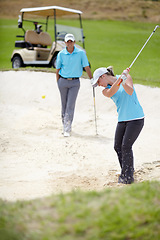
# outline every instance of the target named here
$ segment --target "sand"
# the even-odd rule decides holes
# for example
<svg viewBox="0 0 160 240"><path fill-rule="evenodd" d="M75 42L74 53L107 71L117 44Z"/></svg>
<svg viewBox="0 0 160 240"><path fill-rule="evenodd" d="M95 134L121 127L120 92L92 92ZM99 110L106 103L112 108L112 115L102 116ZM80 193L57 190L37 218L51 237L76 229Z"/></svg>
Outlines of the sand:
<svg viewBox="0 0 160 240"><path fill-rule="evenodd" d="M81 86L77 100L71 138L65 138L62 133L61 112L60 97L54 72L50 73L27 71L7 71L5 72L0 72L0 198L11 201L32 199L44 197L54 194L80 189L85 191L92 190L100 191L106 188L121 187L128 187L117 183L120 169L116 154L113 148L115 130L117 122L117 115L116 108L112 100L104 97L101 92L101 87L96 88L96 97L97 127L98 135L96 135L93 94L89 79L80 78ZM137 94L145 113L145 125L139 137L133 147L135 168L135 184L147 180L160 180L160 129L159 125L160 121L160 88L152 88L140 85L135 85Z"/></svg>

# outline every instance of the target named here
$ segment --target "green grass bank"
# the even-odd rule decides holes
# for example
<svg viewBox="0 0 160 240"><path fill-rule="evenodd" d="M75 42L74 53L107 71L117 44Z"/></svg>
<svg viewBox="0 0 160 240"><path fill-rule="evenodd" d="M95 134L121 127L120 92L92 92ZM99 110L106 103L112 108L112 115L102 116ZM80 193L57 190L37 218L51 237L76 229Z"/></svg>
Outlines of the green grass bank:
<svg viewBox="0 0 160 240"><path fill-rule="evenodd" d="M144 182L116 189L107 189L102 192L85 192L77 191L66 194L53 195L47 198L26 201L8 202L0 200L0 239L7 240L76 240L133 240L159 240L160 236L160 230L159 226L160 222L160 182Z"/></svg>

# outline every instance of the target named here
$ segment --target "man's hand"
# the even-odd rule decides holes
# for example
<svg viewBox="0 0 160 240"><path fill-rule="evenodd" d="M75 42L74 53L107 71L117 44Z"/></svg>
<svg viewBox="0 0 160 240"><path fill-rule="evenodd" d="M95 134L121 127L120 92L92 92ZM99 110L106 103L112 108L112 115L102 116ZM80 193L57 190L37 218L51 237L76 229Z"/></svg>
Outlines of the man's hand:
<svg viewBox="0 0 160 240"><path fill-rule="evenodd" d="M59 73L60 69L56 69L56 78L58 82L60 76Z"/></svg>
<svg viewBox="0 0 160 240"><path fill-rule="evenodd" d="M89 66L87 66L86 65L85 70L87 74L90 79L92 78L92 75L91 70Z"/></svg>

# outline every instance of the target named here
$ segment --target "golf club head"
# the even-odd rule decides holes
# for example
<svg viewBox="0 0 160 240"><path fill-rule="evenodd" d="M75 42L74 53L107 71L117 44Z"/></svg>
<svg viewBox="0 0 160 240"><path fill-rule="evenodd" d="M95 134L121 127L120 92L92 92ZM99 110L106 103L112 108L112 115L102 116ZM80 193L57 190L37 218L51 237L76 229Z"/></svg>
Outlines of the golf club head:
<svg viewBox="0 0 160 240"><path fill-rule="evenodd" d="M158 27L159 29L160 26L158 25L157 24L153 32L155 32Z"/></svg>

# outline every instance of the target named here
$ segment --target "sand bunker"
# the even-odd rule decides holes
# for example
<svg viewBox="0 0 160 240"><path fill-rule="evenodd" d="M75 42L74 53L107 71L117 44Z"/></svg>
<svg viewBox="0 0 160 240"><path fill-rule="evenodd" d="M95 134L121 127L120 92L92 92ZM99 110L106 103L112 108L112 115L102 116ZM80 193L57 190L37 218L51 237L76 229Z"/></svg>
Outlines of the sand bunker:
<svg viewBox="0 0 160 240"><path fill-rule="evenodd" d="M72 136L69 138L63 138L62 131L60 97L54 73L50 73L26 71L8 71L6 72L0 72L0 198L14 201L20 199L32 199L47 196L53 193L66 192L74 189L91 190L101 190L107 187L120 187L123 185L117 183L118 176L117 174L120 170L116 154L113 148L114 135L117 122L117 115L115 106L111 99L106 98L101 94L102 88L96 88L96 99L97 121L98 135L96 136L94 117L94 110L92 88L88 79L81 78L81 86L76 105ZM140 182L146 180L160 180L160 129L159 125L160 121L160 89L143 86L139 85L135 85L137 94L145 113L145 125L140 135L133 148L135 160L135 182Z"/></svg>

